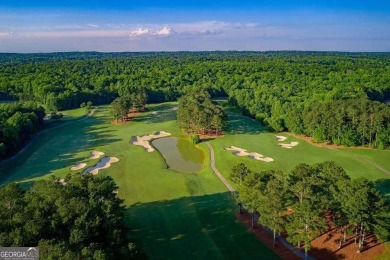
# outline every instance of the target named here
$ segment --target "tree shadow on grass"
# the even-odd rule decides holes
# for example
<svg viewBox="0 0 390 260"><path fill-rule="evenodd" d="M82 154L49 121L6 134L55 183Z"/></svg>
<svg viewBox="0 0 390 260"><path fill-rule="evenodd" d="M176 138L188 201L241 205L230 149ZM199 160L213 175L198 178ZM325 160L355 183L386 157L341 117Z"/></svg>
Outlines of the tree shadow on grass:
<svg viewBox="0 0 390 260"><path fill-rule="evenodd" d="M74 155L81 152L94 150L98 146L102 146L122 140L115 137L107 127L95 126L96 121L103 120L101 119L88 119L91 121L87 121L80 122L50 131L38 136L27 150L14 159L4 164L0 165L0 186L13 181L20 181L42 176L52 173L56 169L68 168L84 159L74 158Z"/></svg>
<svg viewBox="0 0 390 260"><path fill-rule="evenodd" d="M232 134L258 134L260 133L269 131L269 129L261 124L261 123L252 119L248 117L243 116L237 113L228 112L228 119L227 126L225 130L225 133Z"/></svg>
<svg viewBox="0 0 390 260"><path fill-rule="evenodd" d="M157 104L153 106L149 106L148 109L148 111L156 111L154 112L168 110L175 108L173 107L177 107L177 104L165 103L160 103L162 104Z"/></svg>
<svg viewBox="0 0 390 260"><path fill-rule="evenodd" d="M172 121L177 119L176 115L176 111L172 110L165 110L167 111L162 111L156 112L156 114L151 113L136 117L131 121L138 122L143 122L152 124L157 123L161 123L169 121Z"/></svg>
<svg viewBox="0 0 390 260"><path fill-rule="evenodd" d="M254 259L261 256L265 259L274 259L278 258L272 251L258 241L242 224L238 223L234 215L236 206L229 192L225 193L192 197L185 197L177 199L147 203L137 203L129 207L126 212L126 222L130 230L131 235L143 249L149 258L170 259L181 259L185 258L196 259L232 259L243 258Z"/></svg>

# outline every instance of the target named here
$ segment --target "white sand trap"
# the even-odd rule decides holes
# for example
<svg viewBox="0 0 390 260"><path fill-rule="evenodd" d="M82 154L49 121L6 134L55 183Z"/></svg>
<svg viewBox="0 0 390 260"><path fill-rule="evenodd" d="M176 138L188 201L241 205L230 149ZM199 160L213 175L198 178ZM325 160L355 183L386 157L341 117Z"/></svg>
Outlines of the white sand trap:
<svg viewBox="0 0 390 260"><path fill-rule="evenodd" d="M298 145L298 142L291 142L288 144L278 144L283 148L285 148L290 149L295 146Z"/></svg>
<svg viewBox="0 0 390 260"><path fill-rule="evenodd" d="M269 157L265 157L261 154L254 152L249 153L244 149L233 146L231 146L224 149L226 150L233 151L233 154L237 156L246 156L252 159L258 160L266 162L270 162L274 160L273 159Z"/></svg>
<svg viewBox="0 0 390 260"><path fill-rule="evenodd" d="M155 134L151 134L142 136L137 136L132 139L131 143L135 145L142 146L144 147L146 151L151 152L155 151L153 150L155 149L151 146L150 141L156 139L169 136L172 134L164 131L159 131Z"/></svg>
<svg viewBox="0 0 390 260"><path fill-rule="evenodd" d="M282 142L286 140L288 138L284 136L274 136L276 137L278 142Z"/></svg>
<svg viewBox="0 0 390 260"><path fill-rule="evenodd" d="M60 179L59 182L61 185L66 185L66 183L65 179Z"/></svg>
<svg viewBox="0 0 390 260"><path fill-rule="evenodd" d="M98 174L98 171L102 169L105 169L110 167L112 163L115 163L119 161L119 159L115 157L105 157L101 159L99 163L97 163L94 167L90 167L86 169L83 173L91 173L94 175Z"/></svg>
<svg viewBox="0 0 390 260"><path fill-rule="evenodd" d="M233 146L228 146L230 147L225 148L225 150L235 151L240 152L244 152L247 150Z"/></svg>
<svg viewBox="0 0 390 260"><path fill-rule="evenodd" d="M265 162L270 162L274 161L274 159L270 157L265 157L257 159Z"/></svg>
<svg viewBox="0 0 390 260"><path fill-rule="evenodd" d="M81 169L85 167L86 165L86 163L78 163L76 164L70 168L72 171L80 170Z"/></svg>
<svg viewBox="0 0 390 260"><path fill-rule="evenodd" d="M89 157L89 159L97 159L104 155L104 153L102 152L96 151L92 151Z"/></svg>
<svg viewBox="0 0 390 260"><path fill-rule="evenodd" d="M249 152L248 157L253 159L262 161L266 162L270 162L273 161L273 158L268 157L264 157L263 155L253 152L251 153L250 154Z"/></svg>

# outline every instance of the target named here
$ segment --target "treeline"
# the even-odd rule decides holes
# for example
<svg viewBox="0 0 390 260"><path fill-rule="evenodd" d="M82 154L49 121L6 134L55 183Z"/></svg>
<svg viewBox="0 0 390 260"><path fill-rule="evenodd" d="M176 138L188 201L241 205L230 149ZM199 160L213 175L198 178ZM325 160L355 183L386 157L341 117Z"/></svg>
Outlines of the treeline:
<svg viewBox="0 0 390 260"><path fill-rule="evenodd" d="M390 55L386 53L343 53L321 52L200 52L154 53L67 53L26 55L2 54L0 66L0 96L9 96L23 100L31 100L42 103L52 110L78 107L83 102L91 101L95 104L109 103L124 92L138 87L145 88L150 103L176 100L191 89L207 89L212 97L221 96L228 96L231 103L242 109L243 113L262 121L277 131L287 130L312 136L319 141L326 141L348 145L365 145L381 148L389 148L388 119L382 116L388 114L388 106L373 102L374 100L382 102L390 98ZM306 115L311 111L317 111L321 113L320 117L340 118L335 127L349 126L342 130L325 129L304 123L312 117ZM357 126L355 114L361 114L365 112L377 129L371 134ZM361 102L351 110L347 108L352 104ZM368 121L364 118L357 121Z"/></svg>
<svg viewBox="0 0 390 260"><path fill-rule="evenodd" d="M43 126L43 119L45 115L44 109L33 102L20 102L8 104L9 103L0 104L0 160L15 153L30 139L33 134Z"/></svg>
<svg viewBox="0 0 390 260"><path fill-rule="evenodd" d="M291 126L287 128L296 133L303 133L312 137L315 142L324 142L329 141L337 145L354 146L367 146L382 149L388 148L390 144L390 106L377 102L373 102L366 99L351 99L349 100L337 100L324 103L318 103L314 104L309 108L304 110L302 114L295 110L296 118L290 118ZM298 126L293 120L304 123Z"/></svg>
<svg viewBox="0 0 390 260"><path fill-rule="evenodd" d="M242 163L232 168L231 179L238 184L238 194L237 201L245 207L252 215L252 226L254 219L254 213L259 213L258 223L272 229L274 236L274 243L277 234L287 234L287 240L299 248L303 248L307 254L310 249L312 240L330 229L326 221L331 221L337 226L339 234L339 248L345 244L348 235L354 237L358 252L364 251L364 243L368 235L374 233L379 240L386 241L389 237L390 224L388 212L389 208L386 198L375 188L373 183L364 178L351 179L342 168L333 162L325 162L310 166L306 164L298 164L288 176L279 171L271 171L253 172Z"/></svg>
<svg viewBox="0 0 390 260"><path fill-rule="evenodd" d="M269 126L276 131L290 131L297 134L304 134L313 138L313 141L321 143L328 142L338 145L351 146L366 146L381 149L388 149L390 146L390 106L376 101L372 101L365 97L349 99L335 99L320 102L316 100L315 96L302 100L297 99L293 100L289 100L282 97L277 97L276 93L271 94L269 99L265 98L261 90L247 91L249 90L235 90L234 94L230 96L230 103L241 108L243 113L249 116L253 117Z"/></svg>
<svg viewBox="0 0 390 260"><path fill-rule="evenodd" d="M211 100L211 97L207 91L199 89L201 90L192 90L188 93L181 97L178 101L177 120L180 128L189 134L193 134L198 135L198 134L207 135L219 135L226 122L226 116L223 108Z"/></svg>
<svg viewBox="0 0 390 260"><path fill-rule="evenodd" d="M7 247L38 246L41 259L130 259L137 256L142 256L133 243L128 240L125 227L123 201L116 196L117 186L111 177L102 175L95 176L89 175L74 174L66 177L64 184L54 177L49 180L35 182L33 186L27 191L22 189L15 182L0 189L0 245Z"/></svg>

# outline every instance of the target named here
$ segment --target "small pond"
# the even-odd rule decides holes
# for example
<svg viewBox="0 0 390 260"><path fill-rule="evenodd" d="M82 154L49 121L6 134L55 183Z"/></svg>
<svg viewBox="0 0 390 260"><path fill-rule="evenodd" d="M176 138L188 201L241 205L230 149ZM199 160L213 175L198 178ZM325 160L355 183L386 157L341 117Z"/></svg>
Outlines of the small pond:
<svg viewBox="0 0 390 260"><path fill-rule="evenodd" d="M152 145L161 153L170 169L180 172L196 172L202 169L204 158L205 157L203 151L198 148L187 140L174 137L168 137L157 139L152 141Z"/></svg>

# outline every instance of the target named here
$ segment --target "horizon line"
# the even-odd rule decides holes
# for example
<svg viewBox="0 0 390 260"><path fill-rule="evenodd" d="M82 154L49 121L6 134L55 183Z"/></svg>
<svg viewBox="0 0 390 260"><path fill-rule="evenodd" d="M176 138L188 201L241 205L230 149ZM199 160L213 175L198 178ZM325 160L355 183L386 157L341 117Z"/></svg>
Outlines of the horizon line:
<svg viewBox="0 0 390 260"><path fill-rule="evenodd" d="M165 51L161 50L161 51L156 50L150 51L93 51L95 50L87 51L65 51L43 52L0 52L0 54L17 54L21 55L26 54L57 54L64 53L62 54L71 53L95 53L106 54L113 53L117 54L124 53L212 53L232 52L251 53L249 52L255 53L278 52L308 52L315 53L313 52L322 53L390 53L390 51L350 51L328 50L284 50L279 50L187 50Z"/></svg>

